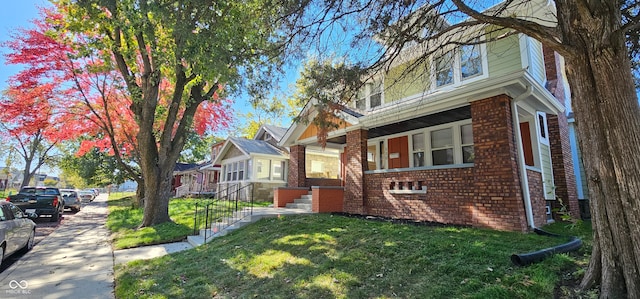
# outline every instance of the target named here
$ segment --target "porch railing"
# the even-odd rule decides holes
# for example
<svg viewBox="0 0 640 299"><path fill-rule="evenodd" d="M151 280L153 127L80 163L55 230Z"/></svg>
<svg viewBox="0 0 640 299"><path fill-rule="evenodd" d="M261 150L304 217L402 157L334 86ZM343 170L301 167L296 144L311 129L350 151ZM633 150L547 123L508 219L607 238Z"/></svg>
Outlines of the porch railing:
<svg viewBox="0 0 640 299"><path fill-rule="evenodd" d="M204 236L205 240L217 233L252 215L254 202L253 193L253 184L242 186L238 184L229 186L220 189L215 199L196 204L194 214L194 229L193 234L196 235L200 234L200 230L204 228Z"/></svg>

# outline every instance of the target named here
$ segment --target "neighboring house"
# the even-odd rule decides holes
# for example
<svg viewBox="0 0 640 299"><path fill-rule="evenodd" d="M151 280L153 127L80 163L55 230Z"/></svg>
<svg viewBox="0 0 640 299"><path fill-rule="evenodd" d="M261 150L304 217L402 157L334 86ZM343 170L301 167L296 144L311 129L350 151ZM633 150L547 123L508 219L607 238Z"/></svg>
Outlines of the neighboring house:
<svg viewBox="0 0 640 299"><path fill-rule="evenodd" d="M572 112L568 114L569 132L573 165L578 199L579 200L580 212L582 218L587 219L591 217L590 210L587 180L584 169L581 150L577 140L574 116Z"/></svg>
<svg viewBox="0 0 640 299"><path fill-rule="evenodd" d="M342 110L337 120L339 128L329 132L325 151L316 136L319 129L311 122L297 122L290 127L278 145L290 149L288 187L276 189L274 204L280 208L300 194L313 191L313 211L332 211L507 230L524 231L544 225L554 217L551 211L561 207L557 197L567 206L574 216L579 216L565 103L568 87L565 77L562 57L529 36L514 34L499 40L482 44L444 48L408 75L399 75L416 61L411 52L419 46L405 49L403 60L394 62L385 74L374 75L362 92L364 96ZM555 9L542 1L532 1L528 13L542 19ZM309 102L301 115L316 117ZM480 39L492 39L488 34Z"/></svg>
<svg viewBox="0 0 640 299"><path fill-rule="evenodd" d="M172 191L175 197L196 196L214 197L217 191L217 183L220 171L220 165L212 163L219 154L224 142L216 143L211 146L211 155L209 161L202 163L177 163L173 173L172 186Z"/></svg>
<svg viewBox="0 0 640 299"><path fill-rule="evenodd" d="M277 146L278 141L280 140L286 129L270 125L263 125L256 134L254 139L239 138L231 137L223 145L217 158L213 160L213 164L219 164L221 168L221 176L218 184L219 196L223 196L237 192L243 200L252 197L256 200L269 201L273 200L273 188L286 185L288 161L289 156L286 150Z"/></svg>

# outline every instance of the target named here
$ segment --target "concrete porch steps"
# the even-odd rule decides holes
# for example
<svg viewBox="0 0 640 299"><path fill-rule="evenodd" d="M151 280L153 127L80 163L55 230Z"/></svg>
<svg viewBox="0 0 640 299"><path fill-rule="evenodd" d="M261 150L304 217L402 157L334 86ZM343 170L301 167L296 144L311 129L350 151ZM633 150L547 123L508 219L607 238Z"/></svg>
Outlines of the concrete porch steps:
<svg viewBox="0 0 640 299"><path fill-rule="evenodd" d="M237 229L266 217L277 217L281 215L298 215L311 214L311 209L307 210L299 208L282 208L254 207L251 215L241 218L235 217L236 215L225 222L215 223L208 229L201 229L198 235L188 236L186 241L194 247L195 247L205 244L218 237L223 236Z"/></svg>
<svg viewBox="0 0 640 299"><path fill-rule="evenodd" d="M310 190L309 193L301 196L301 198L297 199L295 199L293 203L290 203L286 204L286 208L299 209L307 210L307 211L311 212L312 210L312 193Z"/></svg>

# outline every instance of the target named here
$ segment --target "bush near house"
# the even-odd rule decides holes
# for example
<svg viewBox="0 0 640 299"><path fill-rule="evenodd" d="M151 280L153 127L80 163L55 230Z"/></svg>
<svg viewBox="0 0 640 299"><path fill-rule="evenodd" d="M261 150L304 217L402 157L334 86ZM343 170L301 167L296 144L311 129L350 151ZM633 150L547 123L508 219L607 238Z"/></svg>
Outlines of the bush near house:
<svg viewBox="0 0 640 299"><path fill-rule="evenodd" d="M589 223L581 223L570 231L567 225L558 223L546 228L553 232L582 237L586 245L577 252L557 255L527 267L518 267L511 263L509 255L542 249L566 241L537 235L469 228L422 226L375 221L325 214L307 216L294 216L263 219L200 247L151 260L138 261L116 266L116 298L393 298L534 298L573 297L572 286L582 274L588 260L591 236Z"/></svg>

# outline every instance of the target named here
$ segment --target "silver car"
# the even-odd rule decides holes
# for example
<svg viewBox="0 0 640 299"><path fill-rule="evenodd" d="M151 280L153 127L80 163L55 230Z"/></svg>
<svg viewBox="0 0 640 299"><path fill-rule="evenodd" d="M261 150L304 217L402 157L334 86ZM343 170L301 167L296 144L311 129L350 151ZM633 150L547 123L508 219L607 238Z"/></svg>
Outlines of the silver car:
<svg viewBox="0 0 640 299"><path fill-rule="evenodd" d="M64 208L70 208L73 212L77 212L81 210L81 204L82 202L77 190L73 189L60 189L60 193L62 194L64 203L65 204Z"/></svg>
<svg viewBox="0 0 640 299"><path fill-rule="evenodd" d="M36 224L31 220L39 217L33 213L24 214L21 209L9 202L4 201L0 201L0 265L7 256L21 250L26 252L34 246Z"/></svg>

